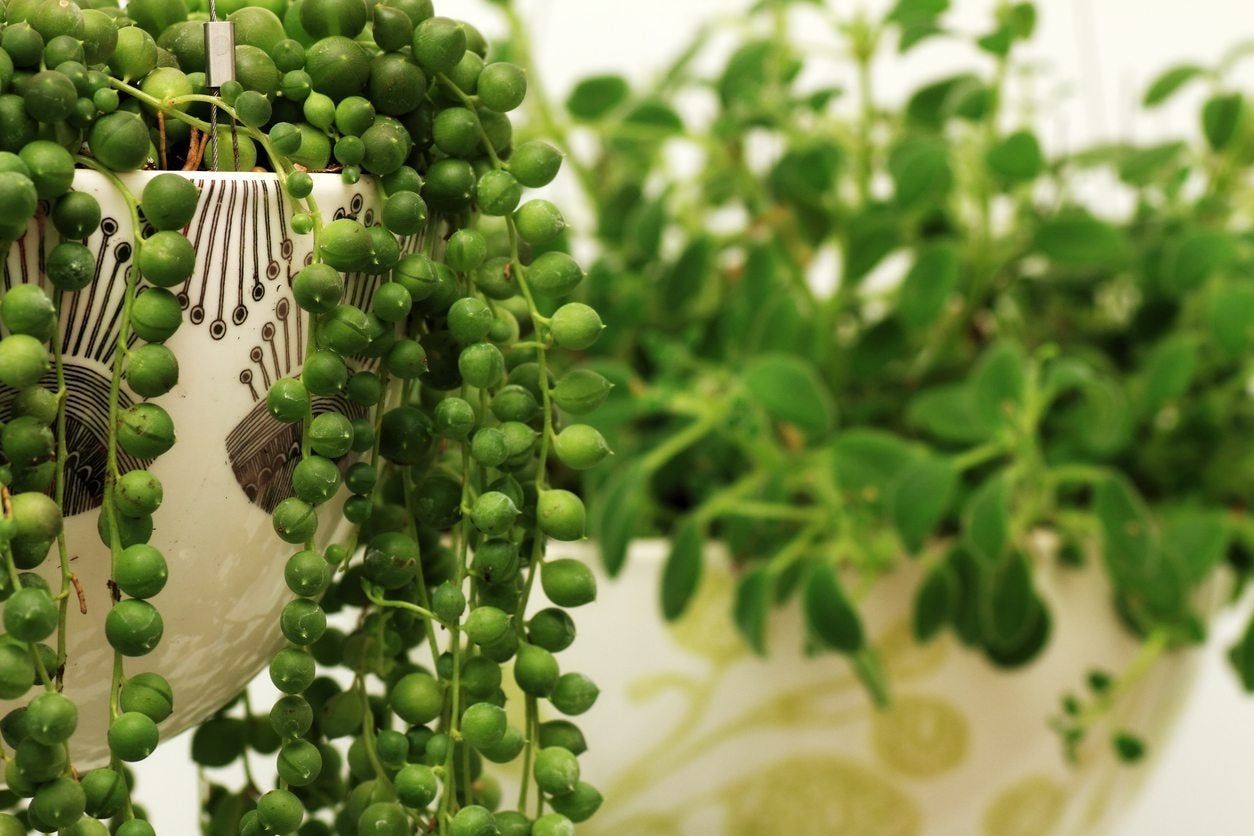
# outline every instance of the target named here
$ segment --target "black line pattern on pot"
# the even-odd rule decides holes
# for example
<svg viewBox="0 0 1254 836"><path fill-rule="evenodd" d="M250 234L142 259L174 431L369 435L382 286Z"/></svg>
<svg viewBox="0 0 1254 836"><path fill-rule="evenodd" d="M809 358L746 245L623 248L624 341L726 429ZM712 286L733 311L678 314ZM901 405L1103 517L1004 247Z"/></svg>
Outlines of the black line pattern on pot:
<svg viewBox="0 0 1254 836"><path fill-rule="evenodd" d="M237 379L246 389L253 406L228 435L226 441L227 455L237 482L249 501L268 512L291 493L291 474L301 455L301 424L282 424L270 415L264 399L269 389L278 378L299 375L305 359L306 338L303 330L311 326L307 315L290 300L291 258L285 258L289 266L289 288L285 288L276 303L273 316L261 329L259 342L249 347L248 360ZM367 310L383 277L364 273L351 273L346 276L345 302ZM354 418L364 417L368 410L341 397L313 399L313 413L318 414L333 409ZM355 192L347 207L336 208L332 218L354 217L369 225L375 221L375 210L366 207L363 195ZM355 358L350 365L356 370L377 368L380 362L377 358ZM423 242L419 236L399 241L403 252L415 252ZM349 454L339 463L343 470L358 457Z"/></svg>
<svg viewBox="0 0 1254 836"><path fill-rule="evenodd" d="M97 255L92 283L82 291L63 294L59 331L62 351L68 364L86 360L109 365L115 352L121 314L125 297L127 271L133 268L133 246L129 240L117 240L120 227L116 218L104 217L98 230L85 243ZM6 289L16 284L33 283L51 291L43 272L46 255L60 239L43 222L35 222L17 242L4 265L4 285ZM132 335L128 344L135 344L136 338Z"/></svg>
<svg viewBox="0 0 1254 836"><path fill-rule="evenodd" d="M110 379L101 368L66 362L64 366L67 390L66 408L65 515L72 516L96 509L102 504L107 452ZM119 449L118 454L119 467L123 472L146 467L150 462L132 457ZM16 391L0 386L0 414L8 420ZM50 372L40 381L40 385L49 390L56 390L56 376ZM119 406L123 411L135 403L126 392L119 393Z"/></svg>
<svg viewBox="0 0 1254 836"><path fill-rule="evenodd" d="M258 401L226 438L226 450L236 480L249 502L270 513L284 499L292 495L292 474L301 457L301 424L282 424L271 416L263 399ZM315 416L330 411L340 412L352 418L364 417L366 409L341 397L313 399L312 411ZM343 472L357 457L351 454L340 460L339 465Z"/></svg>
<svg viewBox="0 0 1254 836"><path fill-rule="evenodd" d="M98 229L85 243L96 254L93 282L81 291L62 294L58 332L68 393L66 404L66 441L67 445L65 513L70 516L97 509L102 502L108 431L109 366L115 353L125 295L127 270L133 269L131 241L118 238L120 229L117 219L104 216ZM51 291L43 270L47 255L60 239L42 220L36 220L16 242L3 265L4 288L31 282ZM123 471L146 466L146 462L131 457L119 450L119 464ZM16 392L0 386L0 414L7 415ZM119 408L126 409L135 402L124 390L119 395ZM56 376L50 371L39 384L55 391ZM138 341L132 334L130 344Z"/></svg>
<svg viewBox="0 0 1254 836"><path fill-rule="evenodd" d="M249 318L253 304L263 301L286 270L289 284L293 273L294 243L287 233L286 199L277 183L269 181L211 179L194 181L202 188L202 198L192 219L185 231L198 254L198 268L177 294L193 325L208 324L210 336L216 341L223 340L231 328L242 326ZM282 237L276 237L272 216L275 212Z"/></svg>

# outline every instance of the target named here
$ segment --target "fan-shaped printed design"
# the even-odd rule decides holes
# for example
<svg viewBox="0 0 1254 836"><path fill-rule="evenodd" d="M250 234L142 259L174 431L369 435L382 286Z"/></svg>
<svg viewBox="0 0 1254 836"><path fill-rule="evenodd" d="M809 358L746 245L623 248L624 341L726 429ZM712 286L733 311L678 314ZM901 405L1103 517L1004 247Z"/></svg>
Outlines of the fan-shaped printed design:
<svg viewBox="0 0 1254 836"><path fill-rule="evenodd" d="M101 505L105 478L108 435L107 417L110 380L96 368L68 363L64 364L67 391L66 410L65 515L71 516L91 511ZM148 461L134 458L118 450L119 467L123 472L148 466ZM15 391L0 386L0 415L8 416ZM41 385L50 390L56 390L55 376L50 373L41 380ZM118 400L121 409L127 409L134 402L122 391Z"/></svg>
<svg viewBox="0 0 1254 836"><path fill-rule="evenodd" d="M106 217L86 245L96 253L94 281L80 292L62 294L59 334L67 390L66 413L66 441L67 445L65 513L71 516L93 510L102 503L108 431L108 398L113 358L117 348L120 319L125 295L127 270L132 269L133 245L119 236L119 224L116 218ZM6 290L20 284L32 283L50 290L43 271L46 255L59 240L43 221L35 223L11 248L3 270L3 285ZM16 392L0 385L0 414L7 415ZM146 466L147 462L132 458L119 451L119 464L123 471ZM47 389L56 390L55 376L50 372L40 383ZM123 390L118 398L121 410L135 403Z"/></svg>
<svg viewBox="0 0 1254 836"><path fill-rule="evenodd" d="M290 291L291 278L300 268L292 264L291 247L286 247L272 259L288 279L277 284L272 318L261 327L259 341L248 348L247 361L238 376L240 384L245 387L252 406L230 432L226 440L227 454L237 482L250 502L270 512L285 498L291 495L292 472L300 458L301 426L280 423L270 415L264 402L267 392L276 380L298 374L303 365L308 338L309 317L294 304ZM344 302L368 311L381 280L381 276L358 272L347 274ZM337 207L331 215L332 219L355 218L368 226L375 223L377 214L360 193L353 193L345 206ZM368 410L343 398L314 399L313 410L315 415L334 410L354 418L366 416ZM423 238L415 236L400 241L402 252L414 252L421 246ZM380 362L376 359L355 358L350 364L357 370L376 368ZM341 460L340 467L345 470L357 457L350 455Z"/></svg>
<svg viewBox="0 0 1254 836"><path fill-rule="evenodd" d="M202 194L192 219L182 231L197 251L196 270L182 286L173 289L185 313L185 326L206 328L212 346L247 351L237 379L246 392L229 396L248 406L225 438L227 458L236 482L250 502L268 511L291 493L291 474L300 453L300 425L284 425L271 418L263 403L269 387L280 377L299 375L304 362L311 321L291 300L293 275L312 260L304 241L294 241L288 229L293 209L276 179L209 177L191 178ZM129 219L119 220L116 208L85 243L96 256L94 281L81 292L63 294L59 337L70 395L67 404L67 511L74 515L99 506L101 502L109 386L129 270L136 268ZM11 249L3 269L3 284L36 283L51 291L44 273L45 258L60 238L47 221L47 205ZM330 214L332 218L355 218L370 226L378 219L377 204L363 191L344 192ZM345 302L368 310L382 277L354 272L346 277ZM366 409L339 398L317 400L314 413L335 409L355 418L366 414ZM400 241L402 253L417 252L424 240L417 236ZM6 414L14 392L0 390L0 414ZM379 360L358 358L352 362L356 369L376 367ZM147 464L122 457L121 463L126 470ZM123 408L134 402L123 390L120 401ZM181 357L185 364L197 362L195 357Z"/></svg>
<svg viewBox="0 0 1254 836"><path fill-rule="evenodd" d="M269 512L291 493L292 472L301 456L301 424L283 424L270 415L265 402L266 393L275 380L298 373L304 362L306 318L285 295L275 305L275 318L262 325L261 344L250 347L248 356L249 364L238 375L239 382L247 388L253 406L226 438L227 455L237 482L250 501ZM342 398L316 398L311 406L315 415L334 410L355 418L367 414L365 409ZM341 467L346 468L350 461L347 456Z"/></svg>
<svg viewBox="0 0 1254 836"><path fill-rule="evenodd" d="M292 473L301 456L301 428L299 424L282 424L271 416L264 401L258 401L226 439L227 451L236 480L250 502L271 513L283 499L292 495ZM362 408L341 398L319 398L312 403L314 415L329 411L337 411L355 418L365 414ZM349 456L340 464L343 471L351 461Z"/></svg>

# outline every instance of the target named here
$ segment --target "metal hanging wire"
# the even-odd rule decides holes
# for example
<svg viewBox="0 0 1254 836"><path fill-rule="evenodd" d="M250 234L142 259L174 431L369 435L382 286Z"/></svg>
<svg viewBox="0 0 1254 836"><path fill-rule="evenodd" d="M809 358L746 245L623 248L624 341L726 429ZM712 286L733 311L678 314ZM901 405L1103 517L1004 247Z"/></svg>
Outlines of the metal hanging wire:
<svg viewBox="0 0 1254 836"><path fill-rule="evenodd" d="M216 0L209 0L209 19L205 24L206 64L206 85L212 93L218 93L224 84L235 80L235 47L234 28L231 21L219 21ZM215 104L211 109L210 120L210 168L215 171L219 170L219 129L218 125L219 109ZM240 162L237 126L233 118L230 127L234 164L233 170L238 170Z"/></svg>

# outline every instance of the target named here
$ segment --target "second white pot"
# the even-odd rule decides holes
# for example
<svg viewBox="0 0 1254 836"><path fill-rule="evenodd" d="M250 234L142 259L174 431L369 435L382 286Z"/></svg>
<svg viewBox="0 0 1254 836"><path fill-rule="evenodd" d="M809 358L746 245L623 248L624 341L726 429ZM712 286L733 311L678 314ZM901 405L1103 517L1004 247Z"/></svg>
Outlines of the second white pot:
<svg viewBox="0 0 1254 836"><path fill-rule="evenodd" d="M603 791L606 806L581 832L596 834L787 836L1045 836L1049 834L1108 833L1136 793L1152 764L1120 765L1101 731L1078 765L1067 764L1057 735L1047 725L1064 693L1080 689L1089 670L1120 671L1140 646L1116 621L1101 568L1040 568L1037 581L1054 615L1054 632L1045 654L1021 671L1000 672L947 636L921 648L910 638L909 614L918 574L909 567L878 586L865 606L870 634L884 661L894 694L891 709L877 713L843 658L802 654L804 630L794 609L775 615L769 660L758 659L745 648L729 620L733 577L725 560L713 552L699 595L685 618L668 627L658 614L657 589L666 546L651 542L635 547L621 578L603 581L597 604L574 613L580 634L573 647L559 656L564 671L584 671L603 689L598 705L577 720L591 748L582 758L585 778ZM1195 680L1196 654L1169 655L1124 701L1115 721L1148 737L1151 753L1160 748ZM595 566L593 548L578 554Z"/></svg>

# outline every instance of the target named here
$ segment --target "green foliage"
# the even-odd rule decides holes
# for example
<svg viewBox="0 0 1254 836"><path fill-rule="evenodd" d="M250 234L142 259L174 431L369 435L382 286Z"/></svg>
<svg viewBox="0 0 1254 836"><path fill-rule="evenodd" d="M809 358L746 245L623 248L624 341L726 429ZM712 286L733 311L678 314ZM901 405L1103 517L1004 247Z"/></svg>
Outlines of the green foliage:
<svg viewBox="0 0 1254 836"><path fill-rule="evenodd" d="M660 596L665 617L676 618L700 582L698 532L726 545L739 572L731 620L755 652L768 652L770 609L797 601L806 617L811 649L844 653L878 699L885 693L857 614L861 594L881 576L921 562L912 629L920 642L948 630L998 668L1029 665L1049 643L1054 618L1037 579L1097 559L1113 588L1116 610L1152 658L1202 635L1197 593L1254 538L1245 509L1254 498L1243 442L1254 424L1247 383L1254 299L1245 278L1252 256L1244 213L1251 136L1245 100L1227 76L1238 52L1211 66L1176 66L1152 81L1143 106L1161 107L1188 86L1211 86L1189 137L1151 144L1113 143L1058 156L1007 107L1008 85L1038 24L1034 3L998 3L987 25L963 35L950 26L948 0L899 0L881 17L838 9L830 16L857 78L851 92L822 86L810 71L826 58L793 36L802 17L792 3L758 2L745 29L724 33L713 23L650 85L631 87L616 76L598 76L578 85L556 123L598 222L591 232L599 254L583 297L619 323L589 353L589 364L616 381L597 426L627 466L588 480L605 509L592 526L610 571L620 571L632 538L663 533L673 542ZM919 85L896 109L876 96L875 71L932 37L966 41L972 56ZM1113 708L1124 686L1102 689L1056 724L1071 749ZM1110 177L1124 200L1088 202L1077 184L1096 170ZM1249 683L1254 667L1248 639L1232 655ZM715 59L714 33L741 38ZM697 162L679 174L669 162L678 150ZM634 113L658 112L646 132ZM1135 746L1115 745L1129 761Z"/></svg>
<svg viewBox="0 0 1254 836"><path fill-rule="evenodd" d="M244 758L245 785L211 784L201 820L207 833L303 833L327 828L356 833L494 833L506 825L562 833L596 813L601 795L579 777L577 726L541 749L538 714L544 700L567 716L591 709L599 689L579 672L562 672L557 655L575 639L570 609L596 599L596 576L580 559L551 554L549 542L583 539L586 513L574 472L593 469L612 452L599 432L572 417L595 411L613 388L605 377L569 366L557 349L588 351L605 327L595 308L563 302L586 277L568 251L561 211L545 200L522 205L523 191L553 182L563 156L544 141L515 142L511 116L528 94L526 67L488 58L488 44L471 24L436 15L429 0L231 3L237 81L206 87L203 2L33 0L1 8L0 256L22 237L43 206L62 240L47 256L47 280L0 289L0 507L0 569L6 644L0 653L0 698L30 702L4 717L12 789L3 803L35 831L85 832L151 833L121 764L147 759L181 699L161 674L134 667L164 639L159 593L180 576L158 549L163 502L182 501L146 469L119 470L124 461L157 459L177 443L173 420L157 401L180 382L174 335L184 315L172 290L193 278L198 256L185 234L201 197L188 171L269 171L291 223L277 237L310 236L309 263L287 267L303 369L267 385L264 408L293 435L283 458L292 495L275 497L273 548L293 547L280 574L254 578L288 597L274 631L286 640L267 671L282 696L266 718L243 697L219 709L192 737L192 760L215 769ZM111 600L102 596L104 637L115 653L111 683L72 683L68 693L109 689L108 766L80 777L69 757L79 710L63 694L70 605L83 600L62 521L67 469L80 453L67 442L65 387L58 324L63 293L90 286L98 266L84 243L102 223L98 201L74 188L77 167L98 170L130 210L119 226L133 266L108 280L121 283L104 434L98 533L112 557ZM570 107L592 122L614 111L630 91L611 77L572 95ZM500 793L483 762L518 764L535 778L512 814L495 815ZM318 195L340 184L378 193L381 209L325 215ZM683 130L678 112L661 100L633 103L625 122L664 134ZM679 566L672 609L679 613L699 578L703 535L697 530ZM502 666L509 663L528 700L516 729L503 709ZM157 168L138 197L115 174ZM33 572L53 553L59 556L59 591ZM527 623L529 595L542 591L552 605ZM273 773L260 772L250 754L275 755ZM337 514L343 539L332 543L324 527ZM677 299L692 289L682 271L673 282ZM691 263L714 258L708 245Z"/></svg>

